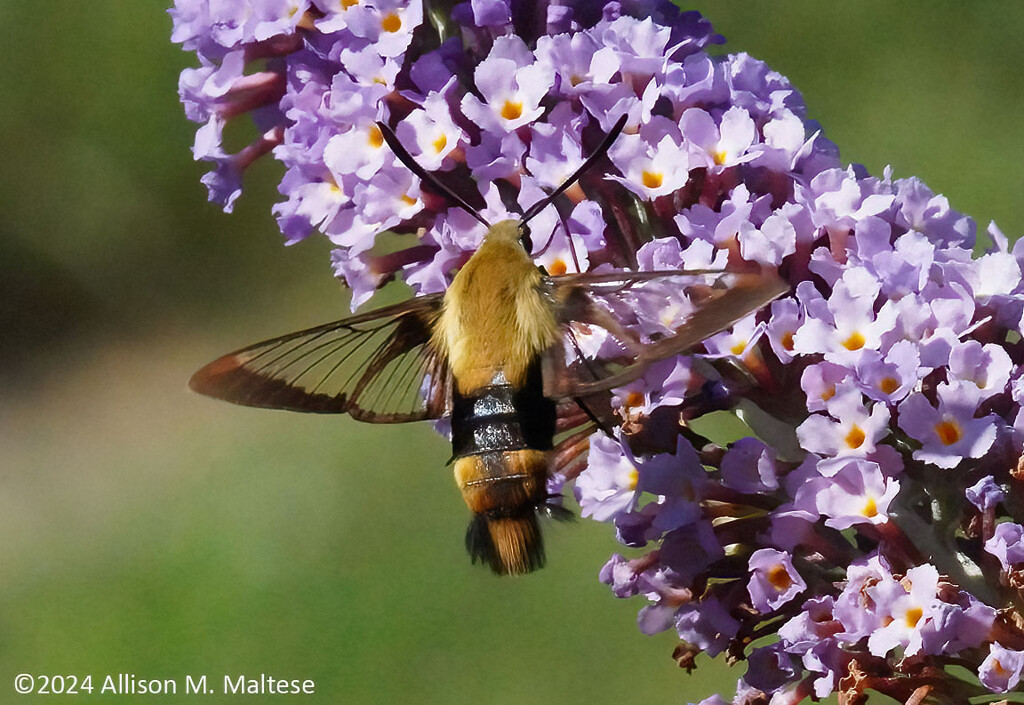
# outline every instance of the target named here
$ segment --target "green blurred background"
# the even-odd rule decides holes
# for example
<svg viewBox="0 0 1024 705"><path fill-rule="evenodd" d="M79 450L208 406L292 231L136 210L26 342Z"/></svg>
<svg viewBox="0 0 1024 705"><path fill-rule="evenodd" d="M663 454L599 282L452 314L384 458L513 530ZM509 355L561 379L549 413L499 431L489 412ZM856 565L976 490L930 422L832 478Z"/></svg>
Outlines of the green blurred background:
<svg viewBox="0 0 1024 705"><path fill-rule="evenodd" d="M616 601L595 575L615 546L610 528L585 521L549 530L549 568L523 579L499 579L469 564L461 544L467 516L445 464L449 450L427 425L375 428L336 418L264 412L219 404L187 392L184 381L199 364L242 344L343 316L347 299L330 274L325 244L316 240L285 249L269 213L281 169L267 159L250 172L244 196L230 217L208 203L189 151L195 126L186 122L176 96L177 73L195 60L169 42L170 21L161 2L28 3L2 0L0 16L5 62L0 77L0 613L0 703L52 701L13 694L13 674L133 674L182 681L186 674L269 674L317 681L317 695L257 698L253 702L382 703L677 703L698 700L741 674L708 661L691 677L673 665L671 634L645 638L634 627L639 602ZM749 52L791 78L846 160L862 162L877 174L890 163L898 177L917 175L984 226L993 218L1013 238L1024 228L1024 82L1024 2L762 2L695 2L729 40L728 50ZM87 702L132 702L134 698L93 695Z"/></svg>

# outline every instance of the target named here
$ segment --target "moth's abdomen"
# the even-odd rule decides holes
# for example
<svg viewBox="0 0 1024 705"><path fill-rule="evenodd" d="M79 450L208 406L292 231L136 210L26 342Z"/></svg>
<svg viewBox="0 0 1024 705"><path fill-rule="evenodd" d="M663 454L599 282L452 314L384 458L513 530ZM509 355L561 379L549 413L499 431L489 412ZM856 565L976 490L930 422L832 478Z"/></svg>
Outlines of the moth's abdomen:
<svg viewBox="0 0 1024 705"><path fill-rule="evenodd" d="M530 366L524 385L517 389L507 382L500 371L493 375L491 383L465 394L454 391L452 401L452 434L453 454L454 458L485 453L528 449L546 451L552 449L556 414L554 401L543 397L543 385L539 362Z"/></svg>
<svg viewBox="0 0 1024 705"><path fill-rule="evenodd" d="M513 515L518 508L526 506L532 510L547 499L546 486L548 467L548 454L542 451L528 450L490 452L456 459L454 468L456 481L470 510L477 514L486 513L498 516Z"/></svg>
<svg viewBox="0 0 1024 705"><path fill-rule="evenodd" d="M517 574L529 572L543 566L544 552L536 511L545 507L548 497L546 486L555 425L555 404L543 397L539 365L533 365L523 387L513 388L499 372L490 384L463 395L456 392L453 396L452 435L455 478L466 503L475 516L467 532L467 547L473 560L488 563L497 574Z"/></svg>
<svg viewBox="0 0 1024 705"><path fill-rule="evenodd" d="M475 514L467 530L466 545L473 561L488 563L497 574L524 574L544 565L544 549L536 512L547 502L546 482L548 469L548 452L531 450L518 451L492 452L460 458L455 461L456 479L467 505Z"/></svg>

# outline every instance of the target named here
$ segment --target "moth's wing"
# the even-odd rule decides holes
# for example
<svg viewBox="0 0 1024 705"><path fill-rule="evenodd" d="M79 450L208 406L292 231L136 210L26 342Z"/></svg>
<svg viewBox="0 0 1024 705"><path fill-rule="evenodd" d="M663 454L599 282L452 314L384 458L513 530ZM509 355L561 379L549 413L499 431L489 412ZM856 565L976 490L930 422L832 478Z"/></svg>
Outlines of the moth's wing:
<svg viewBox="0 0 1024 705"><path fill-rule="evenodd" d="M568 275L548 278L552 298L565 334L565 347L553 349L548 355L563 358L546 362L547 370L555 371L545 379L546 394L555 398L583 398L630 382L641 376L648 365L656 361L691 349L772 301L790 289L789 284L772 272L745 273L716 270L625 272Z"/></svg>
<svg viewBox="0 0 1024 705"><path fill-rule="evenodd" d="M442 294L423 296L398 304L252 345L219 358L193 374L189 387L202 394L246 406L319 413L347 413L359 420L380 423L393 423L435 418L445 415L451 386L446 361L428 342L441 306Z"/></svg>

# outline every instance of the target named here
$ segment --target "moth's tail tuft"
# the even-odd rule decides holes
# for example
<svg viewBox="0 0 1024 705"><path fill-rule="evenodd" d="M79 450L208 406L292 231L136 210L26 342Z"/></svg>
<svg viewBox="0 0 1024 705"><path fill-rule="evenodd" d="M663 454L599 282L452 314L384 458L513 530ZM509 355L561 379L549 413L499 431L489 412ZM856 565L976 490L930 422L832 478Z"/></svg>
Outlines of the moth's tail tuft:
<svg viewBox="0 0 1024 705"><path fill-rule="evenodd" d="M544 547L537 515L533 507L511 516L497 516L486 513L476 514L469 524L466 536L466 545L473 562L487 563L497 575L525 574L543 567L545 560Z"/></svg>

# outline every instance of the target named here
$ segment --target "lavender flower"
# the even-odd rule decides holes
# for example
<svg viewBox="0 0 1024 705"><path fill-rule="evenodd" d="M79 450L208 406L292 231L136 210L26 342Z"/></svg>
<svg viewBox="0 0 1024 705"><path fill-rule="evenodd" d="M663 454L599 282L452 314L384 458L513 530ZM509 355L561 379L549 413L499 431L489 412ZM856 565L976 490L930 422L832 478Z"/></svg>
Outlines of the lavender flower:
<svg viewBox="0 0 1024 705"><path fill-rule="evenodd" d="M571 482L585 516L612 524L631 557L615 554L600 573L617 597L644 596L639 622L643 632L676 629L678 663L691 669L699 652L751 661L733 703L794 702L837 692L845 702L862 702L870 689L907 702L960 703L971 697L1018 688L1024 658L1024 620L1017 610L1024 587L1024 512L1014 490L1024 478L1024 379L1019 369L1024 307L1024 251L990 225L991 243L977 259L975 223L918 180L845 167L786 78L745 53L711 57L706 46L721 41L704 19L662 0L542 2L410 0L175 0L173 40L198 56L199 66L182 72L180 91L188 118L200 123L193 153L215 167L204 179L212 199L231 210L249 164L271 155L285 166L275 215L288 245L320 233L334 243L333 270L352 288L354 308L393 277L402 277L417 293L440 292L482 239L482 225L429 192L391 155L374 123L388 121L422 164L469 197L493 223L531 204L573 170L621 114L628 126L609 154L611 174L589 173L559 204L533 221L537 260L554 273L603 268L742 268L746 262L779 269L795 292L708 342L691 357L666 360L611 396L620 429L592 436L588 463L577 449L559 464L552 489ZM690 421L720 410L736 410L757 436L723 447L694 432ZM645 302L635 313L641 331L658 329L681 314L665 298ZM227 153L222 136L248 114L262 135L237 153ZM380 256L372 246L389 233L417 234L417 244ZM580 349L593 356L609 343L598 331L580 331ZM950 664L977 672L981 684L959 677Z"/></svg>
<svg viewBox="0 0 1024 705"><path fill-rule="evenodd" d="M752 607L762 613L772 613L806 589L806 583L796 570L791 557L787 553L769 548L764 548L756 551L751 555L748 564L751 577L747 587Z"/></svg>
<svg viewBox="0 0 1024 705"><path fill-rule="evenodd" d="M992 691L999 692L1005 692L1015 689L1019 682L1024 662L1024 652L1007 649L998 643L993 643L989 653L982 665L979 672L979 676L983 684Z"/></svg>

